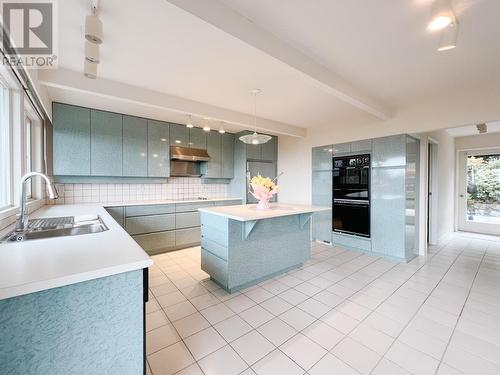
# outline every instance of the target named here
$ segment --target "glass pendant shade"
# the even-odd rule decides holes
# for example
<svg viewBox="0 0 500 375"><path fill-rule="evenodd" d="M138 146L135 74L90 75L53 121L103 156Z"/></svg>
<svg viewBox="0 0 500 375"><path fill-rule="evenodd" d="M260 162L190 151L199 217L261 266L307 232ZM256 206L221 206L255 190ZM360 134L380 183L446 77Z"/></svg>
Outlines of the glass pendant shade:
<svg viewBox="0 0 500 375"><path fill-rule="evenodd" d="M267 143L272 137L268 135L260 134L259 133L255 132L252 134L245 135L240 137L239 140L247 144L257 145Z"/></svg>
<svg viewBox="0 0 500 375"><path fill-rule="evenodd" d="M441 36L440 44L438 48L438 51L445 51L450 50L456 48L457 43L458 29L458 25L452 23L444 30Z"/></svg>

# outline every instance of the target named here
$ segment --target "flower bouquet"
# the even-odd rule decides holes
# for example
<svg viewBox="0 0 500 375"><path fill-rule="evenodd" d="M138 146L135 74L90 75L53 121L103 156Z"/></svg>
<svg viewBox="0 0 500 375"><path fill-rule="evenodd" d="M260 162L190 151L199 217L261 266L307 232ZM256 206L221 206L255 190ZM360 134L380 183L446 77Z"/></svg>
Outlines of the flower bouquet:
<svg viewBox="0 0 500 375"><path fill-rule="evenodd" d="M273 180L267 177L263 177L259 174L250 179L250 183L252 190L249 192L258 200L257 209L262 210L269 209L269 201L278 191L278 187Z"/></svg>

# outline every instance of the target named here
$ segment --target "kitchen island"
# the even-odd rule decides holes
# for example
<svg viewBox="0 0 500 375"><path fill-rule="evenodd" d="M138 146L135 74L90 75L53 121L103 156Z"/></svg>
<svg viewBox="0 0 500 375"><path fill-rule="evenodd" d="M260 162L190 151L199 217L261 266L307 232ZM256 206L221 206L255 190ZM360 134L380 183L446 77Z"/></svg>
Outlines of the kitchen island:
<svg viewBox="0 0 500 375"><path fill-rule="evenodd" d="M271 205L270 210L258 210L255 205L247 205L206 208L200 208L201 216L201 267L213 280L230 293L250 286L300 266L310 258L311 240L311 222L313 213L328 210L322 207L277 203Z"/></svg>

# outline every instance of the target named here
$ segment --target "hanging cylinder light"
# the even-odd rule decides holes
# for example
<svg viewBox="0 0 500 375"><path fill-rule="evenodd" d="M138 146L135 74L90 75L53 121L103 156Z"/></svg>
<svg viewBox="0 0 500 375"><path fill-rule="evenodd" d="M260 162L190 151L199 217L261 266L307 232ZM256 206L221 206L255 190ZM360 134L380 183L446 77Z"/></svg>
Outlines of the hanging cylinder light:
<svg viewBox="0 0 500 375"><path fill-rule="evenodd" d="M100 60L100 54L99 45L97 44L92 43L87 40L85 42L85 59L89 62L95 64L99 64Z"/></svg>
<svg viewBox="0 0 500 375"><path fill-rule="evenodd" d="M91 79L96 79L97 77L97 64L89 62L87 59L85 59L84 64L84 76Z"/></svg>
<svg viewBox="0 0 500 375"><path fill-rule="evenodd" d="M442 32L441 38L439 46L437 50L441 52L441 51L445 51L450 50L456 48L457 43L458 31L458 26L456 23L452 23L445 28Z"/></svg>
<svg viewBox="0 0 500 375"><path fill-rule="evenodd" d="M92 6L92 14L87 16L85 20L85 37L89 42L97 44L101 44L103 41L103 28L101 20L97 17L97 6Z"/></svg>

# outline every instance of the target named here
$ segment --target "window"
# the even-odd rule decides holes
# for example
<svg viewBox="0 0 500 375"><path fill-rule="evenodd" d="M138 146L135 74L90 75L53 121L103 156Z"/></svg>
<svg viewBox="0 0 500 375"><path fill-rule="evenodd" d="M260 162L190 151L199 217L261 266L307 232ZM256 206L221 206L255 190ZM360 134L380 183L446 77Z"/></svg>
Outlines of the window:
<svg viewBox="0 0 500 375"><path fill-rule="evenodd" d="M5 84L0 79L0 210L7 207L12 203L11 200L11 138L9 114L9 92Z"/></svg>

